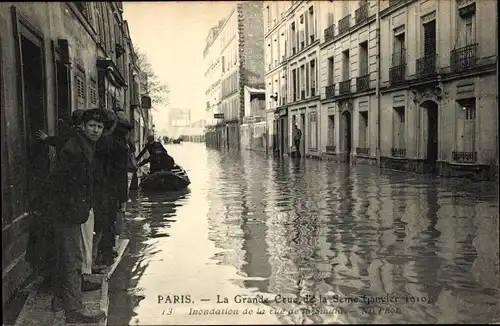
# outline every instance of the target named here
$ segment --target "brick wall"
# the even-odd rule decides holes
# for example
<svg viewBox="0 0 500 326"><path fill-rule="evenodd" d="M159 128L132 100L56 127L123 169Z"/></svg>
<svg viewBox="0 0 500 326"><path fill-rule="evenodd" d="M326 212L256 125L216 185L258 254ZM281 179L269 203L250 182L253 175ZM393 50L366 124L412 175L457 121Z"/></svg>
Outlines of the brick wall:
<svg viewBox="0 0 500 326"><path fill-rule="evenodd" d="M264 49L263 45L264 41L263 20L262 10L263 6L263 1L249 1L238 5L238 20L239 42L240 70L240 122L244 114L244 85L263 89L265 85L264 80Z"/></svg>

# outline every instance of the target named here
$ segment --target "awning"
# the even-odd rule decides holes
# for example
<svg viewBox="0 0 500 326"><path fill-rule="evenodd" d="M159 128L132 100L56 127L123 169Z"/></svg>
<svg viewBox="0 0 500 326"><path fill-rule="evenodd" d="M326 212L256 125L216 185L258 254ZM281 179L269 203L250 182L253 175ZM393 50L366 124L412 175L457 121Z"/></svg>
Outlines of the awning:
<svg viewBox="0 0 500 326"><path fill-rule="evenodd" d="M245 86L245 90L246 89L251 93L265 93L265 90L263 89L259 89L247 86Z"/></svg>

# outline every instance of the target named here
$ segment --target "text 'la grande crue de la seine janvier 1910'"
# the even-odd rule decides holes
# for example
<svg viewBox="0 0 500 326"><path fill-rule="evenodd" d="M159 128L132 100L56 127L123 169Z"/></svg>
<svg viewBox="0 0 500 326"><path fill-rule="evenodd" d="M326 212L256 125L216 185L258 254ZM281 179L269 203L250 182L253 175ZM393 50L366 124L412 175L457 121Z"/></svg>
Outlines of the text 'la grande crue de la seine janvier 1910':
<svg viewBox="0 0 500 326"><path fill-rule="evenodd" d="M190 307L188 315L225 315L254 314L258 315L269 314L280 315L301 314L312 315L319 314L328 315L343 314L355 312L365 315L388 314L402 314L402 305L413 304L430 304L434 302L431 298L425 297L403 296L388 294L381 296L370 296L366 295L356 296L322 295L287 296L279 294L271 297L265 297L261 295L250 296L244 295L237 295L230 297L216 294L215 298L203 298L196 300L190 295L157 295L157 303L162 305L162 315L170 315L175 313L175 306L186 304L191 305L197 301L215 304L220 307L203 308L199 307ZM276 305L304 305L299 308L284 308L272 307ZM241 307L228 308L223 305L241 305Z"/></svg>

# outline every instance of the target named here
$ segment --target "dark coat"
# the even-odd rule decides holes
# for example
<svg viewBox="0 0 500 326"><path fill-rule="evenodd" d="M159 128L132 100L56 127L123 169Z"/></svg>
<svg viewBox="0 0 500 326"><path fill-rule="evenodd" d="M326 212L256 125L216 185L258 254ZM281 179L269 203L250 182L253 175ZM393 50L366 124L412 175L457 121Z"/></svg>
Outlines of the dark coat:
<svg viewBox="0 0 500 326"><path fill-rule="evenodd" d="M111 160L111 155L110 136L104 136L96 142L96 148L94 160L94 178L93 205L95 221L95 228L100 230L106 225L109 218L108 205L110 194L109 184L110 180Z"/></svg>
<svg viewBox="0 0 500 326"><path fill-rule="evenodd" d="M93 192L93 184L94 180L93 175L94 170L93 166L94 152L93 144L81 134L79 132L77 136L73 137L65 144L60 153L60 159L55 168L50 174L45 184L42 188L41 198L42 208L46 216L54 220L74 224L81 224L86 222L89 216L89 212L92 206Z"/></svg>
<svg viewBox="0 0 500 326"><path fill-rule="evenodd" d="M111 192L118 202L124 202L128 201L128 156L130 152L129 142L126 136L127 131L117 127L110 138L110 153L111 157L109 177Z"/></svg>

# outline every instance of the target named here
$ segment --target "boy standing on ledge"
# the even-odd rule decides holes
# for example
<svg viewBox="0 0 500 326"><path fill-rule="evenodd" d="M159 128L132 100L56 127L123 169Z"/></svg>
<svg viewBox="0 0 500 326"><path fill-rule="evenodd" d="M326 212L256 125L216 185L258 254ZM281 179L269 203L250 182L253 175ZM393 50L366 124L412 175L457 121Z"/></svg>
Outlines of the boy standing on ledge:
<svg viewBox="0 0 500 326"><path fill-rule="evenodd" d="M96 323L106 315L103 311L91 311L84 309L82 299L82 278L81 271L83 258L82 253L82 242L81 225L87 221L92 208L93 186L93 166L95 143L102 135L106 114L100 109L91 109L84 112L82 116L82 128L65 144L60 153L60 160L49 176L46 188L42 193L48 198L44 201L48 205L47 210L54 221L55 254L57 259L56 280L52 305L54 310L64 309L66 313L66 322Z"/></svg>

